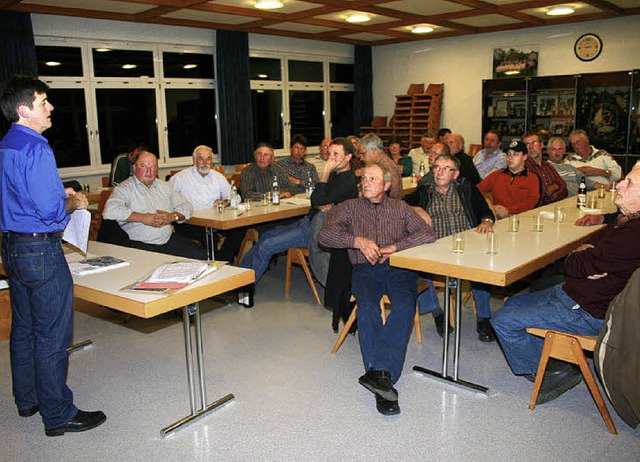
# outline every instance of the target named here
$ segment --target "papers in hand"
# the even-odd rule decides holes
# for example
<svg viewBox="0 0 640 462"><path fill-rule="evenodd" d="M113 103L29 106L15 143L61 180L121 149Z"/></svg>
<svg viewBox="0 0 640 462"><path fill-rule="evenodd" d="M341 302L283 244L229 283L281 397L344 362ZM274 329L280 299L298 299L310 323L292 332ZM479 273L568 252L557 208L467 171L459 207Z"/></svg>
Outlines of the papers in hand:
<svg viewBox="0 0 640 462"><path fill-rule="evenodd" d="M69 264L69 268L72 273L76 275L82 275L98 273L129 265L129 262L121 259L109 256L102 256L80 261Z"/></svg>

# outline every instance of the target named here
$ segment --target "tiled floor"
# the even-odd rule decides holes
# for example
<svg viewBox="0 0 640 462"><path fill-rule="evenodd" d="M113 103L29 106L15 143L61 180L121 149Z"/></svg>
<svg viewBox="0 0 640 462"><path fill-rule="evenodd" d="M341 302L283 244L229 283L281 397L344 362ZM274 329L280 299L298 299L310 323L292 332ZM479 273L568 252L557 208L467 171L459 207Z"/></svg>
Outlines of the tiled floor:
<svg viewBox="0 0 640 462"><path fill-rule="evenodd" d="M18 418L11 395L8 342L0 342L0 461L180 461L203 460L246 461L410 460L505 461L521 460L637 461L640 453L640 430L629 429L612 411L620 435L609 435L584 383L551 403L527 410L532 384L512 375L497 344L478 343L472 313L465 311L462 333L461 378L490 387L488 398L434 381L411 371L415 364L437 369L441 360L441 344L429 315L423 317L424 344L420 345L411 337L403 376L397 384L402 414L386 418L375 411L374 396L356 382L363 369L356 337L349 336L337 356L329 353L336 338L331 329L331 313L316 304L299 268L295 270L291 299L284 300L283 259L265 275L257 290L254 309L205 301L203 320L208 397L209 402L233 391L236 400L167 439L160 438L159 429L188 414L182 327L177 318L167 315L151 320L131 319L126 325L122 315L92 305L78 304L75 320L75 341L91 338L96 346L72 355L69 380L78 407L88 410L101 409L109 416L106 423L93 431L56 438L45 437L40 417Z"/></svg>

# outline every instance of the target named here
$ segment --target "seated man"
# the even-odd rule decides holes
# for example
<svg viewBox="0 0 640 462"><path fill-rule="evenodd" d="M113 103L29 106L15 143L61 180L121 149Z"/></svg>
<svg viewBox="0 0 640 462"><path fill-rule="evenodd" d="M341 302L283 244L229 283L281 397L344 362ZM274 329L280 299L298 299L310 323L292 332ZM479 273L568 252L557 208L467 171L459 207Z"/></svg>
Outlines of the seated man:
<svg viewBox="0 0 640 462"><path fill-rule="evenodd" d="M376 163L386 166L392 175L391 184L388 195L392 198L396 198L400 199L403 195L403 184L401 175L397 168L395 162L385 153L382 140L375 134L369 133L361 138L360 143L360 148L363 153L363 160L365 164Z"/></svg>
<svg viewBox="0 0 640 462"><path fill-rule="evenodd" d="M324 138L319 146L319 151L318 155L307 159L305 159L315 167L318 175L320 176L322 174L324 166L328 158L329 154L329 147L332 141L332 138Z"/></svg>
<svg viewBox="0 0 640 462"><path fill-rule="evenodd" d="M476 232L484 234L493 231L494 216L484 198L476 187L463 179L456 181L459 176L459 164L456 158L448 155L440 155L435 160L432 170L434 179L432 183L419 186L416 191L405 199L425 220L434 229L437 239L475 227ZM489 301L490 293L487 284L472 283L472 289L477 309L477 330L480 341L488 342L496 340L490 324L491 314ZM421 313L432 311L438 334L443 337L444 329L444 316L434 287L431 283L429 288L420 294L418 298Z"/></svg>
<svg viewBox="0 0 640 462"><path fill-rule="evenodd" d="M556 171L565 182L567 186L568 196L571 197L577 195L582 173L577 170L573 165L564 162L564 158L566 151L566 145L564 140L560 137L553 137L549 139L547 146L547 150L549 158L549 163Z"/></svg>
<svg viewBox="0 0 640 462"><path fill-rule="evenodd" d="M507 169L495 171L477 185L479 190L484 194L490 194L496 216L500 219L532 209L538 204L540 196L540 184L537 176L526 169L525 164L527 157L527 146L521 141L513 141L509 147L507 154Z"/></svg>
<svg viewBox="0 0 640 462"><path fill-rule="evenodd" d="M526 327L550 329L582 335L597 335L602 327L603 319L611 301L625 286L632 274L640 265L640 190L640 167L634 167L625 180L619 183L615 203L622 213L600 233L591 238L589 242L580 246L565 259L566 282L545 290L512 297L494 315L493 326L506 358L515 375L524 375L530 380L534 381L544 340L526 333ZM565 362L551 361L547 369L538 400L539 404L554 399L581 381L582 375L574 365ZM586 225L604 223L604 216L587 215L577 220L576 225Z"/></svg>
<svg viewBox="0 0 640 462"><path fill-rule="evenodd" d="M501 149L501 135L495 131L489 131L485 134L484 141L484 148L473 157L473 161L479 174L482 179L486 178L489 174L497 170L503 170L506 166L506 155Z"/></svg>
<svg viewBox="0 0 640 462"><path fill-rule="evenodd" d="M424 165L425 169L425 173L429 171L430 163L429 158L431 149L435 141L434 135L430 132L425 132L422 136L420 142L420 147L415 148L410 150L408 156L412 161L412 172L417 175L419 174L421 161Z"/></svg>
<svg viewBox="0 0 640 462"><path fill-rule="evenodd" d="M591 145L587 133L583 130L575 130L570 135L570 141L574 149L575 153L566 157L565 162L577 168L582 174L586 176L588 190L596 189L601 185L608 186L611 181L616 182L620 180L622 173L621 167L608 152L602 149L598 149Z"/></svg>
<svg viewBox="0 0 640 462"><path fill-rule="evenodd" d="M255 162L242 170L240 181L241 197L251 199L260 200L263 194L272 190L273 181L275 176L277 178L280 191L280 199L290 197L295 193L295 187L289 180L287 173L278 164L273 162L274 158L274 153L271 144L260 142L254 152Z"/></svg>
<svg viewBox="0 0 640 462"><path fill-rule="evenodd" d="M231 187L229 183L223 175L212 169L213 163L213 153L211 148L201 144L195 148L192 155L194 165L177 173L170 178L169 183L173 189L184 196L193 206L195 210L213 209L220 203L228 205L230 197ZM239 250L244 234L243 230L232 229L228 231L218 233L226 237L219 251L215 246L215 259L225 261L232 261ZM185 224L176 224L175 231L192 239L197 239L206 249L206 235L204 227Z"/></svg>
<svg viewBox="0 0 640 462"><path fill-rule="evenodd" d="M525 165L529 172L535 173L539 177L541 186L541 196L540 205L544 205L556 202L567 197L567 187L565 182L562 178L550 164L542 158L542 151L544 146L538 134L534 132L524 134L522 140L527 147L527 158Z"/></svg>
<svg viewBox="0 0 640 462"><path fill-rule="evenodd" d="M109 186L113 187L116 186L128 178L133 175L133 165L141 152L147 149L141 145L134 145L129 148L128 152L118 155L112 162L112 164L109 179Z"/></svg>
<svg viewBox="0 0 640 462"><path fill-rule="evenodd" d="M461 134L450 134L445 135L445 142L449 147L451 155L457 158L460 164L460 176L475 185L479 183L482 179L480 176L472 158L464 152L464 147L465 141Z"/></svg>
<svg viewBox="0 0 640 462"><path fill-rule="evenodd" d="M358 381L375 394L378 412L387 415L399 414L398 394L393 385L400 377L405 357L408 340L411 332L415 310L418 274L414 272L390 266L388 259L391 253L436 240L434 233L408 204L386 196L391 186L391 171L381 164L367 164L362 175L362 197L346 201L335 207L319 233L319 240L322 245L333 248L347 248L353 265L352 290L358 304L359 339L366 373ZM393 309L384 326L381 320L379 303L384 293L389 296Z"/></svg>
<svg viewBox="0 0 640 462"><path fill-rule="evenodd" d="M131 240L131 247L195 259L206 260L207 256L204 248L182 235L173 232L173 223L186 221L191 215L194 207L167 183L157 178L158 165L156 155L144 150L134 164L134 175L116 187L105 205L103 216L105 220L116 220Z"/></svg>
<svg viewBox="0 0 640 462"><path fill-rule="evenodd" d="M292 136L290 147L290 157L278 161L278 165L280 165L287 174L291 183L295 186L295 190L294 194L304 193L306 185L309 179L315 184L318 180L318 173L315 167L304 159L307 147L307 140L305 136L297 134Z"/></svg>
<svg viewBox="0 0 640 462"><path fill-rule="evenodd" d="M271 257L290 248L301 247L308 247L311 234L311 222L316 213L320 210L327 210L334 205L348 199L357 197L358 191L355 175L350 169L350 161L354 153L354 149L351 143L343 138L337 138L330 146L330 154L324 168L322 177L311 197L311 209L307 216L293 223L264 232L260 237L258 242L250 249L241 262L241 266L255 270L255 281L258 282L268 267Z"/></svg>

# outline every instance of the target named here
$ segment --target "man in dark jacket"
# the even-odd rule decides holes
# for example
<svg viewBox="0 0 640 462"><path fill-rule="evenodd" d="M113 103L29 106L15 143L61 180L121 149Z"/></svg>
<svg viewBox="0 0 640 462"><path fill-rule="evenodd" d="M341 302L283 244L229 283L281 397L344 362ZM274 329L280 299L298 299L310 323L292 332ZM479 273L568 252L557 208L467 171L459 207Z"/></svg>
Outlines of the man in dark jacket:
<svg viewBox="0 0 640 462"><path fill-rule="evenodd" d="M472 184L464 179L458 180L460 174L458 158L448 155L440 155L435 160L432 168L433 178L431 183L420 185L417 190L405 199L425 220L434 229L437 239L475 227L478 233L489 233L493 231L494 215L479 190ZM490 323L491 313L489 303L490 292L487 284L471 283L477 310L477 330L480 341L488 342L496 340ZM432 283L428 289L419 295L418 300L421 313L432 311L438 333L442 336L444 332L444 316Z"/></svg>

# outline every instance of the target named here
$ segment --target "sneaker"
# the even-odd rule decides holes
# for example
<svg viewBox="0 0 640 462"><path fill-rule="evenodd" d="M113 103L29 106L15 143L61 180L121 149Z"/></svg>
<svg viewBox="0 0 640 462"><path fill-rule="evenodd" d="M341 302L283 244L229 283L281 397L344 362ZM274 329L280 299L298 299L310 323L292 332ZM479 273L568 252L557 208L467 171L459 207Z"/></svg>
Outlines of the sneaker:
<svg viewBox="0 0 640 462"><path fill-rule="evenodd" d="M482 342L491 342L495 341L495 334L492 327L490 322L490 318L478 318L477 323L477 327L478 339Z"/></svg>

